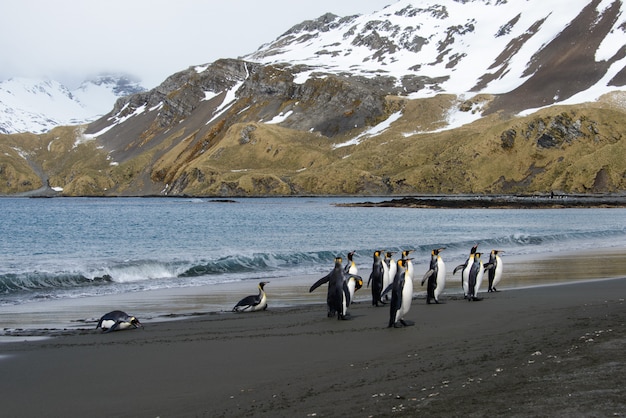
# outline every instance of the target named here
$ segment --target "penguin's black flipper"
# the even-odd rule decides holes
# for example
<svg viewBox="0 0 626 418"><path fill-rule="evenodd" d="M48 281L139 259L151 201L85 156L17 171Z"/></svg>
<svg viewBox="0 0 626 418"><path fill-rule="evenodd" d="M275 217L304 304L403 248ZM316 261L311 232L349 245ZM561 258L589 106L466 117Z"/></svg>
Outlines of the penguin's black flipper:
<svg viewBox="0 0 626 418"><path fill-rule="evenodd" d="M495 267L495 264L493 263L487 263L483 265L484 272L485 271L489 270Z"/></svg>
<svg viewBox="0 0 626 418"><path fill-rule="evenodd" d="M116 321L108 330L104 331L104 333L108 333L113 331L117 329L118 328L121 321Z"/></svg>
<svg viewBox="0 0 626 418"><path fill-rule="evenodd" d="M459 265L455 267L453 271L453 275L459 270L460 270L464 269L467 265L467 261L468 262L467 260L464 264Z"/></svg>
<svg viewBox="0 0 626 418"><path fill-rule="evenodd" d="M393 289L393 282L389 284L381 293L381 299Z"/></svg>
<svg viewBox="0 0 626 418"><path fill-rule="evenodd" d="M329 282L329 280L331 275L330 273L324 277L320 279L316 282L310 287L309 292L311 292L315 290L318 287L325 283Z"/></svg>
<svg viewBox="0 0 626 418"><path fill-rule="evenodd" d="M421 284L423 286L426 280L433 274L434 274L434 270L432 269L431 269L425 273L422 279Z"/></svg>

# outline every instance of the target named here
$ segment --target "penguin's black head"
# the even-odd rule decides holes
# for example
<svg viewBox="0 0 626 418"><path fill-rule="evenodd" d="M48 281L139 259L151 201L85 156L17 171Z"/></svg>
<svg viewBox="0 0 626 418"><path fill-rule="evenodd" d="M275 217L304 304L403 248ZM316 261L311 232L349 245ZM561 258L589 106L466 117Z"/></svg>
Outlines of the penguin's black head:
<svg viewBox="0 0 626 418"><path fill-rule="evenodd" d="M406 250L402 251L402 256L403 258L407 258L410 253L414 251L415 250Z"/></svg>
<svg viewBox="0 0 626 418"><path fill-rule="evenodd" d="M445 250L445 247L440 247L442 248L434 249L432 251L432 255L438 255L441 251Z"/></svg>
<svg viewBox="0 0 626 418"><path fill-rule="evenodd" d="M261 282L260 281L259 286L262 290L266 284L271 283L269 282Z"/></svg>
<svg viewBox="0 0 626 418"><path fill-rule="evenodd" d="M472 247L470 252L471 254L475 254L477 250L477 248L479 245L478 243L476 244Z"/></svg>
<svg viewBox="0 0 626 418"><path fill-rule="evenodd" d="M129 321L131 325L135 327L135 328L142 327L144 326L140 323L140 322L136 317L132 316Z"/></svg>
<svg viewBox="0 0 626 418"><path fill-rule="evenodd" d="M390 258L392 257L395 252L392 252L388 251L387 253L386 251L386 256Z"/></svg>

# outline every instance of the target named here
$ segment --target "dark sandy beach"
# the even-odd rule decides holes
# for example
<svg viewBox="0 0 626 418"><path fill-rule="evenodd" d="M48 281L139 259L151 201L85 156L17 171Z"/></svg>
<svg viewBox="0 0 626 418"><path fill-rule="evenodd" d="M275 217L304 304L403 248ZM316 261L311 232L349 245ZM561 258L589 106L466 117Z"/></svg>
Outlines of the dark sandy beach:
<svg viewBox="0 0 626 418"><path fill-rule="evenodd" d="M79 416L104 417L285 416L568 416L624 416L626 409L626 278L500 291L475 303L450 294L442 305L426 305L424 298L415 299L407 318L415 321L415 326L399 329L387 329L388 307L375 308L365 301L351 305L352 321L328 319L323 303L244 314L224 312L200 314L183 320L151 323L142 329L104 334L92 329L68 331L47 340L0 343L0 399L3 417L56 417Z"/></svg>

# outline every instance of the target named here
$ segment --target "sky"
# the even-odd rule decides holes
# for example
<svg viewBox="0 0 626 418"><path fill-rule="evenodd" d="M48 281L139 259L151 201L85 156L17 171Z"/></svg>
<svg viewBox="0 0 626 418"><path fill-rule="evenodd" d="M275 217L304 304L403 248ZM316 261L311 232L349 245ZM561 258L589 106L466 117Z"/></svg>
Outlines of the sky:
<svg viewBox="0 0 626 418"><path fill-rule="evenodd" d="M0 81L15 77L55 79L73 88L86 78L105 72L124 73L138 78L144 87L153 88L170 75L193 65L209 63L221 58L236 58L255 51L262 45L275 39L293 26L305 20L312 20L328 12L341 16L369 13L380 10L395 0L160 0L1 0L0 7L1 22L0 27Z"/></svg>

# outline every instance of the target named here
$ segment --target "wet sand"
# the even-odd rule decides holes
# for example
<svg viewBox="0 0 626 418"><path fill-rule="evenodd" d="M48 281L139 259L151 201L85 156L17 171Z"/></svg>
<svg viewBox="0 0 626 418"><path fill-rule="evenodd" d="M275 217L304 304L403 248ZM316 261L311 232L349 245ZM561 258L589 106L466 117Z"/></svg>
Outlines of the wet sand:
<svg viewBox="0 0 626 418"><path fill-rule="evenodd" d="M298 306L272 306L266 312L239 314L222 311L204 311L177 321L148 321L144 329L103 334L90 327L53 333L53 338L0 343L0 400L4 416L180 417L211 416L503 416L623 416L626 409L626 304L626 279L623 252L616 250L608 272L568 257L559 262L579 276L619 277L561 285L509 288L503 285L500 292L483 295L483 301L467 302L450 287L443 304L427 305L422 297L416 298L407 317L416 325L400 329L387 328L389 308L371 306L366 288L351 308L352 320L342 321L326 318L325 301L325 290L311 294ZM512 277L554 273L555 262L541 260L508 270ZM422 291L416 278L416 291Z"/></svg>

